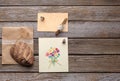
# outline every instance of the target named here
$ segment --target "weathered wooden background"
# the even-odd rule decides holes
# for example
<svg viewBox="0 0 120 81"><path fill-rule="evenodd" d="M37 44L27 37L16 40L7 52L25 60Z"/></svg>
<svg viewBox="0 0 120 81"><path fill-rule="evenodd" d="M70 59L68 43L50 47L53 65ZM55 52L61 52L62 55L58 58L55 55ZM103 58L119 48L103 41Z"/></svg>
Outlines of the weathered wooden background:
<svg viewBox="0 0 120 81"><path fill-rule="evenodd" d="M0 63L0 81L120 81L120 0L0 0L0 28L7 26L14 26L12 27L21 26L25 26L34 27L35 57L35 63L33 67L29 68L22 67L19 65L1 65ZM71 70L67 73L38 73L38 43L37 38L40 37L54 37L54 33L51 33L37 32L36 27L37 29L37 13L39 12L68 12L69 14L69 33L63 33L59 36L65 36L69 37L69 70ZM1 60L1 30L0 32L0 62Z"/></svg>

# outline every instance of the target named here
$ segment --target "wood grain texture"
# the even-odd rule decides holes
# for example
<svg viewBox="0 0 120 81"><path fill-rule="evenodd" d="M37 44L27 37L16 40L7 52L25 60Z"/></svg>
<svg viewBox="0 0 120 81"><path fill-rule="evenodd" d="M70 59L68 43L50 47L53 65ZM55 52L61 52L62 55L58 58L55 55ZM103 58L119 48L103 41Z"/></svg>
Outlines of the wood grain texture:
<svg viewBox="0 0 120 81"><path fill-rule="evenodd" d="M69 51L68 49L70 56L72 53L72 55L76 54L79 55L83 54L81 55L94 54L100 55L98 54L102 55L106 54L110 55L108 54L116 55L120 55L120 39L69 39L68 42L69 46L68 44L69 49ZM34 39L34 51L35 55L38 55L38 39ZM2 48L0 48L0 54L1 56L1 52ZM0 46L2 46L1 43L1 38L0 41Z"/></svg>
<svg viewBox="0 0 120 81"><path fill-rule="evenodd" d="M0 73L0 77L1 81L119 81L120 79L120 74L114 73L70 73L72 74L66 73L31 73L33 74L29 73Z"/></svg>
<svg viewBox="0 0 120 81"><path fill-rule="evenodd" d="M27 6L21 6L23 7L19 6L20 7L16 6L16 7L14 6L12 7L0 7L0 21L37 21L37 13L40 12L68 12L69 14L69 20L74 20L89 21L120 21L120 6L29 6L25 7Z"/></svg>
<svg viewBox="0 0 120 81"><path fill-rule="evenodd" d="M78 54L120 54L120 39L69 39L69 53L71 54L75 54L73 53Z"/></svg>
<svg viewBox="0 0 120 81"><path fill-rule="evenodd" d="M119 69L120 65L120 56L118 55L100 55L96 56L98 55L94 55L90 56L92 55L84 56L71 56L70 54L69 59L69 72L77 72L75 73L82 72L120 72L120 67ZM36 56L35 59L35 63L33 67L29 68L23 67L19 65L1 65L0 63L0 72L22 72L22 73L26 72L30 73L28 72L38 72L38 66L39 68L38 61L38 56ZM1 56L0 58L1 60Z"/></svg>
<svg viewBox="0 0 120 81"><path fill-rule="evenodd" d="M77 38L120 38L120 22L90 22L74 21L69 21L69 29L68 33L62 33L58 36L61 37ZM1 29L3 27L23 27L21 26L29 27L33 27L34 29L34 38L43 37L55 37L55 33L43 32L38 32L37 29L37 22L0 22L0 39L1 37L2 32Z"/></svg>
<svg viewBox="0 0 120 81"><path fill-rule="evenodd" d="M120 81L120 27L120 0L0 0L0 54L0 63L1 61L1 42L2 44L1 37L2 33L1 29L2 27L15 26L13 27L19 26L23 26L34 27L35 57L35 63L33 67L29 68L23 67L19 65L4 65L0 64L0 81ZM68 12L69 14L69 32L67 33L61 33L59 37L69 37L69 66L70 72L66 73L38 73L38 43L37 38L40 37L55 37L54 33L44 32L37 32L37 13L39 12ZM105 73L105 72L109 72L110 73Z"/></svg>
<svg viewBox="0 0 120 81"><path fill-rule="evenodd" d="M48 0L0 0L0 5L8 5L6 6L11 5L48 5L46 6L51 5L120 5L120 1L118 0L50 0L52 1Z"/></svg>

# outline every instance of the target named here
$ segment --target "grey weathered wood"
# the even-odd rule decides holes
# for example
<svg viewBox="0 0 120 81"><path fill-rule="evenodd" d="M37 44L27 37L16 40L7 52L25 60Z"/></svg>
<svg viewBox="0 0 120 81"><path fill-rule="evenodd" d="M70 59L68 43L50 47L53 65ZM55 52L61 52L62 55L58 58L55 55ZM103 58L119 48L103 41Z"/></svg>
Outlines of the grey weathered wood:
<svg viewBox="0 0 120 81"><path fill-rule="evenodd" d="M0 22L0 28L4 26L25 26L34 27L35 49L35 54L38 54L38 43L37 38L40 37L54 37L54 33L37 32L36 30L37 26L37 13L40 12L68 12L69 14L69 32L60 34L60 36L65 37L69 37L69 66L70 72L66 73L38 73L38 56L35 57L35 63L33 67L29 68L23 67L19 65L2 65L0 64L0 81L53 81L119 81L120 79L120 56L116 54L120 54L120 39L113 39L116 38L120 38L120 22L114 22L116 21L120 21L120 0L0 0ZM1 28L0 30L0 55L1 53ZM119 72L119 73L98 73L100 72ZM103 21L101 22L88 22L90 21ZM85 72L96 72L94 73L84 73ZM105 21L115 21L113 22L103 22ZM112 38L110 39L102 39L104 38ZM80 39L82 38L88 38L86 39ZM1 55L0 57L0 61L1 63ZM101 39L96 39L97 38L103 38ZM26 21L24 22L19 22L21 21ZM115 54L113 55L108 55L110 54ZM107 55L102 55L102 54L106 54ZM117 6L112 6L115 5ZM10 22L5 22L8 21ZM30 22L33 21L35 22ZM73 39L76 38L78 39ZM93 55L88 55L91 54ZM98 54L100 55L95 55Z"/></svg>
<svg viewBox="0 0 120 81"><path fill-rule="evenodd" d="M69 29L68 33L62 33L58 36L61 37L62 35L62 37L77 38L120 38L120 22L90 22L74 21L69 21ZM4 27L19 27L23 26L32 27L34 28L34 38L43 37L55 37L55 33L42 32L38 32L37 29L37 22L0 22L0 39L1 37L1 32L2 34L1 28Z"/></svg>
<svg viewBox="0 0 120 81"><path fill-rule="evenodd" d="M106 0L0 0L0 5L8 5L6 6L11 5L120 5L120 1L118 0L108 0L110 1Z"/></svg>
<svg viewBox="0 0 120 81"><path fill-rule="evenodd" d="M72 74L66 73L0 73L0 77L1 81L119 81L120 79L120 73L70 73Z"/></svg>
<svg viewBox="0 0 120 81"><path fill-rule="evenodd" d="M74 53L77 54L120 54L120 39L70 39L69 42L69 53L74 54Z"/></svg>
<svg viewBox="0 0 120 81"><path fill-rule="evenodd" d="M80 55L83 54L81 55L85 54L83 55L88 54L102 54L100 55L104 54L108 54L109 56L109 54L118 55L116 54L120 55L120 39L69 39L68 42L69 46L68 44L69 47L68 52L69 50L69 54L75 54ZM34 39L34 52L37 56L38 54L38 39ZM2 51L1 46L2 46L1 43L1 38L0 41L0 56L1 54L1 49Z"/></svg>
<svg viewBox="0 0 120 81"><path fill-rule="evenodd" d="M19 6L21 7L16 6L16 7L14 6L12 7L0 7L0 21L37 21L37 13L40 12L68 12L69 14L69 20L77 20L86 21L84 20L93 21L120 21L120 6L33 6L35 7L31 6L26 6L28 7L22 6L23 7Z"/></svg>
<svg viewBox="0 0 120 81"><path fill-rule="evenodd" d="M91 56L87 55L89 56L69 56L69 72L120 72L120 55L91 55L93 56L89 55ZM38 66L39 68L38 62L38 58L36 55L35 63L33 67L31 68L21 67L23 66L17 65L1 65L0 63L0 72L38 72ZM1 56L0 58L1 60Z"/></svg>
<svg viewBox="0 0 120 81"><path fill-rule="evenodd" d="M119 61L120 57L118 54L118 56L116 55L101 55L91 56L87 55L89 56L77 56L79 57L72 56L76 58L70 58L69 63L70 63L70 67L74 67L75 68L70 68L70 71L77 72L78 72L79 69L79 72L120 72L119 69L120 71L119 66L120 68L120 59Z"/></svg>

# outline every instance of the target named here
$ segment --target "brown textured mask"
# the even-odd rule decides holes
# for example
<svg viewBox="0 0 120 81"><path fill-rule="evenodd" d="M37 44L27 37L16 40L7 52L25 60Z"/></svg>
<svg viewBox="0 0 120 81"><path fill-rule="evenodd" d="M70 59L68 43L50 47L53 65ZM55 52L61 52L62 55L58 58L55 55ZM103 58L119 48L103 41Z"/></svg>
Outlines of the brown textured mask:
<svg viewBox="0 0 120 81"><path fill-rule="evenodd" d="M21 65L28 67L32 66L34 61L34 57L32 49L31 49L27 43L22 42L18 42L12 46L10 50L10 53L12 57L15 61Z"/></svg>

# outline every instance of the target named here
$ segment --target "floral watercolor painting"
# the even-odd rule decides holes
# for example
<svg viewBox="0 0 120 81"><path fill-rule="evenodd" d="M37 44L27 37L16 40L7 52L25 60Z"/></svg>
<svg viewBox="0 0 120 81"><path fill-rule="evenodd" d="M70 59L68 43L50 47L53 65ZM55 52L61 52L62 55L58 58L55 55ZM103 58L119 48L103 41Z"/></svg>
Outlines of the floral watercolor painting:
<svg viewBox="0 0 120 81"><path fill-rule="evenodd" d="M46 52L46 56L48 57L49 61L49 67L50 69L51 65L55 66L56 64L61 65L59 62L60 52L61 51L57 48L49 47L51 48L47 51L49 52Z"/></svg>
<svg viewBox="0 0 120 81"><path fill-rule="evenodd" d="M66 37L62 37L58 38L39 38L39 72L67 72L69 71L68 66L68 38ZM65 40L65 43L62 42Z"/></svg>

